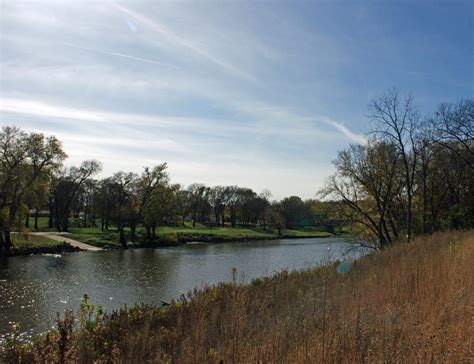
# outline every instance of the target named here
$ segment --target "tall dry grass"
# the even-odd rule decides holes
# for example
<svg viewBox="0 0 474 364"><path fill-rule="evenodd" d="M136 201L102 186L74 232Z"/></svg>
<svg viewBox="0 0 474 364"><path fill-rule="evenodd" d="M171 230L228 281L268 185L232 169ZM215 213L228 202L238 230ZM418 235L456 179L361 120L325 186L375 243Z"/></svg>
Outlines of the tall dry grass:
<svg viewBox="0 0 474 364"><path fill-rule="evenodd" d="M271 278L260 279L247 286L237 282L195 291L167 308L141 306L93 318L91 306L83 308L80 327L73 329L74 319L70 312L59 322L59 329L29 345L24 345L13 340L3 352L4 362L49 363L73 362L134 363L167 362L172 363L344 363L348 362L421 363L474 363L474 231L441 233L416 239L410 244L400 244L360 259L347 274L338 274L334 265L308 271L291 273L282 272Z"/></svg>

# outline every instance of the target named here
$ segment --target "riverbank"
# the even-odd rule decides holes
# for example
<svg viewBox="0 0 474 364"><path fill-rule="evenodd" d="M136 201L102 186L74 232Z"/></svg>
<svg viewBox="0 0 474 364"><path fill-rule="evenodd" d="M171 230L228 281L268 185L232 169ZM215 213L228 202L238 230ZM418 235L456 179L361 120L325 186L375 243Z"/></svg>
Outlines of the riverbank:
<svg viewBox="0 0 474 364"><path fill-rule="evenodd" d="M51 239L47 237L29 234L12 234L12 240L13 244L9 256L21 256L37 254L59 254L67 252L74 252L82 250L65 242Z"/></svg>
<svg viewBox="0 0 474 364"><path fill-rule="evenodd" d="M207 227L200 224L194 227L189 224L176 227L159 227L156 239L149 241L144 238L142 229L138 229L138 235L135 242L128 241L128 248L141 248L175 246L193 242L214 243L235 242L256 241L284 239L321 238L335 236L330 233L312 228L302 229L284 230L280 236L276 233L270 230L243 228L219 227ZM38 254L56 254L86 250L122 249L116 229L104 231L94 227L84 228L77 228L71 227L69 233L58 233L53 230L45 230L41 232L33 232L29 234L15 234L10 256Z"/></svg>
<svg viewBox="0 0 474 364"><path fill-rule="evenodd" d="M280 237L275 231L256 228L209 227L199 224L194 227L188 223L182 226L167 226L158 228L156 232L156 238L150 241L145 238L143 229L137 229L137 236L134 242L130 241L130 237L128 235L128 246L131 248L169 246L178 245L193 242L198 242L213 243L270 240L286 238L317 238L334 236L332 234L321 230L311 229L285 230ZM109 249L122 248L116 229L111 229L107 231L102 231L97 228L71 228L71 238L93 246Z"/></svg>
<svg viewBox="0 0 474 364"><path fill-rule="evenodd" d="M236 277L233 282L194 291L165 307L141 306L126 308L112 314L105 314L87 302L83 302L77 328L70 312L58 323L59 330L37 339L33 344L24 344L18 337L12 336L3 351L3 360L15 362L60 362L62 358L75 362L109 361L114 362L312 362L469 362L473 356L474 330L471 319L474 314L474 278L472 274L472 262L474 258L474 232L452 232L419 238L408 244L400 244L362 258L348 267L335 264L321 268L292 273L282 272L271 278L256 279L249 285L240 284Z"/></svg>

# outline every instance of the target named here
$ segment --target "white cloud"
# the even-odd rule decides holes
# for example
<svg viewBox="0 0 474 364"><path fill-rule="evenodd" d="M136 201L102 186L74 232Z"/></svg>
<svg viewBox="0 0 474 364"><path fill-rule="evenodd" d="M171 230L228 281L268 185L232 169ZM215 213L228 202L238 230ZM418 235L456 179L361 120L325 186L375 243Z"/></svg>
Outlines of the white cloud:
<svg viewBox="0 0 474 364"><path fill-rule="evenodd" d="M365 144L368 142L367 141L366 137L359 134L354 133L341 123L335 121L328 118L324 118L321 120L332 126L338 130L351 141L360 144Z"/></svg>
<svg viewBox="0 0 474 364"><path fill-rule="evenodd" d="M286 51L288 45L294 52L302 46L304 53L311 51L311 39L303 32L279 26L272 29L276 32L257 32L261 20L254 21L235 5L221 13L227 6L160 4L129 2L126 6L112 2L72 2L68 4L45 1L41 4L29 3L9 5L0 20L6 20L1 35L2 54L0 80L0 125L13 121L23 128L56 135L64 142L69 164L78 164L82 159L97 158L104 163L104 176L120 169L138 171L144 165L166 160L169 164L172 180L186 184L199 181L211 184L238 184L260 189L267 187L273 190L275 195L298 194L310 198L331 169L328 162L335 154L335 149L349 141L363 142L363 138L343 124L317 112L317 108L303 104L293 92L292 77L300 71L298 62L293 66L286 66L285 62L300 61ZM295 42L294 46L279 42L282 35Z"/></svg>
<svg viewBox="0 0 474 364"><path fill-rule="evenodd" d="M135 61L143 62L161 66L164 65L164 64L154 60L149 59L123 53L117 52L108 51L96 49L80 46L78 45L65 43L66 46L75 48L87 51L103 54L118 57L129 59Z"/></svg>

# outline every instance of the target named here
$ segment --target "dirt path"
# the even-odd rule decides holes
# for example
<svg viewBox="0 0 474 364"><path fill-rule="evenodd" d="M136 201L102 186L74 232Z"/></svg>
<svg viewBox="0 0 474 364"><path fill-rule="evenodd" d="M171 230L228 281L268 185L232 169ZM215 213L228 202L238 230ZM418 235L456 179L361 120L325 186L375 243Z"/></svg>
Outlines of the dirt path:
<svg viewBox="0 0 474 364"><path fill-rule="evenodd" d="M104 249L97 247L77 241L67 237L67 233L59 233L39 232L35 232L29 234L34 235L38 235L43 236L49 239L57 241L64 242L74 247L76 247L82 250L91 251L101 251Z"/></svg>

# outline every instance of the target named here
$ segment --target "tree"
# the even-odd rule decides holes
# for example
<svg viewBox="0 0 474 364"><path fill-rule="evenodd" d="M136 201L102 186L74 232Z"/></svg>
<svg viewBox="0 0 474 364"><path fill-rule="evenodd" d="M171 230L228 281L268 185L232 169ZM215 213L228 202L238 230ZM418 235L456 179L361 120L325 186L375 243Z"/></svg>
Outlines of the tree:
<svg viewBox="0 0 474 364"><path fill-rule="evenodd" d="M195 183L188 186L188 191L189 205L192 213L193 225L194 228L196 225L196 221L202 221L203 211L206 209L208 188L203 184Z"/></svg>
<svg viewBox="0 0 474 364"><path fill-rule="evenodd" d="M419 120L417 111L414 105L413 97L409 96L403 99L397 90L393 89L388 92L375 99L369 107L370 112L369 116L372 120L374 124L374 129L372 133L378 141L385 141L395 146L400 156L403 167L403 175L405 188L406 224L405 228L407 241L410 241L412 234L413 212L413 199L415 184L415 175L419 156L418 143Z"/></svg>
<svg viewBox="0 0 474 364"><path fill-rule="evenodd" d="M261 224L264 231L266 229L266 225L268 220L268 213L270 205L270 200L272 196L271 190L265 189L260 192L259 196L259 207Z"/></svg>
<svg viewBox="0 0 474 364"><path fill-rule="evenodd" d="M365 236L372 238L378 247L383 248L399 236L399 223L396 219L396 209L395 200L403 185L401 179L402 165L399 154L394 144L372 140L366 145L352 145L347 149L340 152L334 163L336 170L336 174L330 177L326 186L321 192L323 197L332 196L343 201L345 205L349 208L346 213L346 217L361 225Z"/></svg>
<svg viewBox="0 0 474 364"><path fill-rule="evenodd" d="M117 203L118 197L118 189L113 177L109 177L98 181L96 189L94 191L93 204L93 208L96 214L101 217L101 231L109 230L109 225L113 215Z"/></svg>
<svg viewBox="0 0 474 364"><path fill-rule="evenodd" d="M175 202L177 211L181 218L181 224L184 225L186 217L190 211L189 200L190 200L189 195L189 191L185 190L183 186L179 185L175 192Z"/></svg>
<svg viewBox="0 0 474 364"><path fill-rule="evenodd" d="M275 228L278 232L278 236L282 236L282 230L285 228L286 224L285 217L281 204L276 202L273 202L270 206L268 212L268 221L271 227Z"/></svg>
<svg viewBox="0 0 474 364"><path fill-rule="evenodd" d="M218 226L221 221L223 227L225 222L224 218L226 203L226 187L222 186L215 186L210 188L208 194L208 201L213 210L215 222Z"/></svg>
<svg viewBox="0 0 474 364"><path fill-rule="evenodd" d="M286 226L288 228L294 228L302 226L307 216L307 210L305 205L303 201L300 197L296 196L291 196L283 199L280 204L281 206L281 210L285 218Z"/></svg>
<svg viewBox="0 0 474 364"><path fill-rule="evenodd" d="M0 254L8 254L12 244L10 232L12 228L20 228L23 215L27 209L24 205L26 195L34 188L40 188L36 183L47 180L61 165L66 156L62 149L60 142L54 137L46 137L42 134L34 133L26 133L15 127L3 127L0 134Z"/></svg>
<svg viewBox="0 0 474 364"><path fill-rule="evenodd" d="M56 220L56 227L58 231L63 231L67 232L69 227L69 218L71 215L71 211L82 187L89 178L101 170L101 165L98 161L92 160L86 160L78 167L72 167L67 170L63 174L58 180L54 193L55 214Z"/></svg>
<svg viewBox="0 0 474 364"><path fill-rule="evenodd" d="M167 163L162 163L151 168L145 167L140 177L135 181L134 188L134 192L131 196L132 200L130 215L131 241L136 241L136 229L143 217L144 210L152 203L154 198L168 182L168 175L166 171L167 167Z"/></svg>
<svg viewBox="0 0 474 364"><path fill-rule="evenodd" d="M257 195L252 189L248 188L238 188L237 193L238 202L237 203L238 207L238 211L240 214L240 221L242 225L247 226L251 225L255 225L257 221L259 216Z"/></svg>
<svg viewBox="0 0 474 364"><path fill-rule="evenodd" d="M433 130L432 137L434 142L453 152L461 159L472 169L474 169L474 99L460 100L457 104L447 103L442 103L439 107L433 118L429 122Z"/></svg>
<svg viewBox="0 0 474 364"><path fill-rule="evenodd" d="M146 233L146 239L149 241L156 240L156 230L159 225L176 225L181 221L179 201L176 198L176 192L180 190L180 185L171 185L163 184L158 187L156 193L151 196L150 199L146 205L143 214L143 221Z"/></svg>
<svg viewBox="0 0 474 364"><path fill-rule="evenodd" d="M132 205L133 186L138 176L134 173L126 173L121 171L114 174L112 178L112 185L115 190L114 193L116 197L115 215L114 213L113 218L117 226L117 230L119 234L119 241L122 246L122 248L127 249L127 242L124 230L127 219L131 213Z"/></svg>

